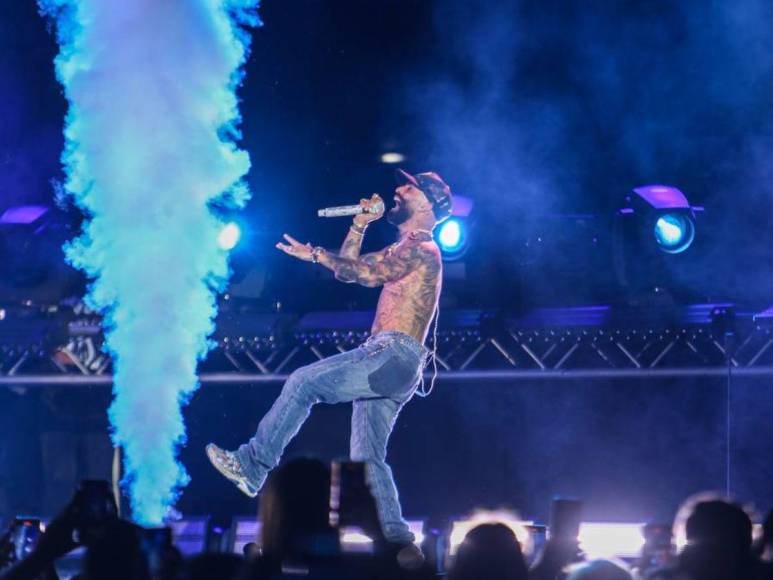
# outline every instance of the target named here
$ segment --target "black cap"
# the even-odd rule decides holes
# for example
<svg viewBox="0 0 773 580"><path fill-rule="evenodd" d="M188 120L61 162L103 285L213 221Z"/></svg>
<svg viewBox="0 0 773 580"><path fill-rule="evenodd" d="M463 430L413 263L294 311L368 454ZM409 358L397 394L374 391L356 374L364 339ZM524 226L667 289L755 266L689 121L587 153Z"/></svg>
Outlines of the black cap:
<svg viewBox="0 0 773 580"><path fill-rule="evenodd" d="M406 184L410 184L422 191L432 205L434 214L438 224L451 216L452 211L452 197L450 188L437 173L431 172L427 172L414 175L408 173L398 167L395 172L397 182L402 185Z"/></svg>

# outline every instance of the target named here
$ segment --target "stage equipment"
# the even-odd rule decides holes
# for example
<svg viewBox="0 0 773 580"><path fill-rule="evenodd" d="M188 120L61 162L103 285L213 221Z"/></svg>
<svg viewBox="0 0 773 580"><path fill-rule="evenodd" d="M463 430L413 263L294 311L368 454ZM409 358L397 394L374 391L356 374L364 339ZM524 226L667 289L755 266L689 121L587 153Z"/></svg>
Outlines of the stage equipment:
<svg viewBox="0 0 773 580"><path fill-rule="evenodd" d="M260 543L261 522L254 516L237 516L233 518L228 537L227 551L239 555L243 555L245 545L251 543Z"/></svg>
<svg viewBox="0 0 773 580"><path fill-rule="evenodd" d="M231 250L239 243L242 234L239 225L234 222L229 222L223 226L218 236L217 241L218 245L222 250L227 251Z"/></svg>
<svg viewBox="0 0 773 580"><path fill-rule="evenodd" d="M580 524L578 539L581 550L587 555L588 559L629 558L635 558L639 556L645 543L643 523L626 523L584 522ZM469 519L455 521L449 539L451 556L455 555L466 534L476 526L486 523L503 523L514 532L527 558L534 555L534 551L539 548L540 540L535 532L540 527L529 521L522 521L509 511L481 511Z"/></svg>
<svg viewBox="0 0 773 580"><path fill-rule="evenodd" d="M208 551L208 544L210 533L210 520L209 516L189 516L171 523L172 534L175 545L184 556L190 556Z"/></svg>
<svg viewBox="0 0 773 580"><path fill-rule="evenodd" d="M688 217L684 215L668 213L658 218L654 228L655 238L662 251L669 253L679 253L687 249L694 239L695 235L695 229L694 222Z"/></svg>
<svg viewBox="0 0 773 580"><path fill-rule="evenodd" d="M463 242L462 227L459 221L455 219L451 219L442 224L438 234L438 240L443 251L449 253L453 253L459 249Z"/></svg>
<svg viewBox="0 0 773 580"><path fill-rule="evenodd" d="M20 303L29 301L46 304L55 303L71 295L83 295L85 279L65 262L61 246L77 226L77 218L51 206L31 205L9 207L0 214L0 303Z"/></svg>
<svg viewBox="0 0 773 580"><path fill-rule="evenodd" d="M13 376L22 372L49 372L62 369L56 365L55 353L65 350L69 341L66 320L57 312L42 312L33 308L4 307L0 311L0 375Z"/></svg>
<svg viewBox="0 0 773 580"><path fill-rule="evenodd" d="M468 248L468 225L467 221L456 217L451 217L440 225L436 232L436 240L441 250L444 261L456 261L463 257Z"/></svg>
<svg viewBox="0 0 773 580"><path fill-rule="evenodd" d="M232 553L242 555L245 545L252 542L260 544L261 521L253 516L237 516L233 518L229 536L227 550ZM360 532L347 532L342 535L342 543L349 552L367 551L368 547L372 543L372 539ZM423 530L424 520L406 520L410 530L415 536L415 544L420 545L424 538Z"/></svg>
<svg viewBox="0 0 773 580"><path fill-rule="evenodd" d="M456 261L463 257L468 248L469 232L471 225L469 218L475 203L471 198L455 194L453 201L452 216L440 224L435 233L436 240L441 250L445 261Z"/></svg>
<svg viewBox="0 0 773 580"><path fill-rule="evenodd" d="M507 382L570 379L698 377L737 376L773 376L773 329L764 315L737 308L733 325L733 349L729 357L721 336L717 335L716 309L728 310L733 304L697 304L692 306L648 309L618 308L602 305L582 307L537 309L518 317L504 317L494 312L475 310L444 310L438 333L439 380L469 381L490 380ZM238 385L284 382L290 372L306 364L358 347L367 337L373 311L312 312L299 319L289 313L280 315L249 311L245 305L225 310L218 322L214 348L200 367L200 379L203 384ZM96 315L81 310L77 313L62 307L44 315L32 306L25 312L7 310L5 320L0 320L0 339L0 385L82 385L111 384L111 360L102 350L103 338ZM46 318L45 328L60 328L62 333L47 340L48 348L39 349L40 340L16 339L16 333L33 329L29 322L37 317ZM10 323L22 316L15 331Z"/></svg>
<svg viewBox="0 0 773 580"><path fill-rule="evenodd" d="M406 160L403 154L396 152L386 152L381 155L380 159L382 163L387 164L397 164L401 163Z"/></svg>
<svg viewBox="0 0 773 580"><path fill-rule="evenodd" d="M359 215L365 213L375 214L381 212L384 208L383 203L378 203L368 209L363 208L360 204L353 205L339 206L324 208L318 210L318 217L341 217Z"/></svg>
<svg viewBox="0 0 773 580"><path fill-rule="evenodd" d="M460 195L454 195L452 211L452 216L460 218L468 218L472 212L475 204L471 198Z"/></svg>
<svg viewBox="0 0 773 580"><path fill-rule="evenodd" d="M664 252L671 254L678 254L688 249L695 238L695 208L691 207L685 195L678 188L662 185L651 185L634 188L634 192L638 197L633 199L643 200L644 205L640 204L639 212L642 216L644 227L650 228L658 247ZM637 208L631 208L635 213Z"/></svg>
<svg viewBox="0 0 773 580"><path fill-rule="evenodd" d="M36 222L49 212L50 207L46 206L33 205L31 206L17 206L6 209L0 216L0 224L25 225L30 225Z"/></svg>
<svg viewBox="0 0 773 580"><path fill-rule="evenodd" d="M352 552L365 552L369 550L373 540L368 536L359 531L356 528L351 531L344 531L341 536L341 541L345 551ZM424 520L406 520L409 528L415 537L414 543L420 546L424 539Z"/></svg>
<svg viewBox="0 0 773 580"><path fill-rule="evenodd" d="M639 556L645 543L644 532L645 523L621 523L583 522L580 526L578 538L581 550L585 553L589 560L596 559L621 558L635 558Z"/></svg>
<svg viewBox="0 0 773 580"><path fill-rule="evenodd" d="M0 284L22 288L29 288L41 285L49 279L52 273L56 270L55 261L63 261L57 247L65 237L59 232L52 208L45 206L16 206L6 209L0 216Z"/></svg>
<svg viewBox="0 0 773 580"><path fill-rule="evenodd" d="M685 195L677 188L664 185L650 185L634 188L633 195L627 196L625 206L618 210L614 217L612 254L615 275L618 283L622 288L621 298L632 304L663 305L692 302L699 296L692 273L700 256L696 252L696 217L704 208L690 205Z"/></svg>

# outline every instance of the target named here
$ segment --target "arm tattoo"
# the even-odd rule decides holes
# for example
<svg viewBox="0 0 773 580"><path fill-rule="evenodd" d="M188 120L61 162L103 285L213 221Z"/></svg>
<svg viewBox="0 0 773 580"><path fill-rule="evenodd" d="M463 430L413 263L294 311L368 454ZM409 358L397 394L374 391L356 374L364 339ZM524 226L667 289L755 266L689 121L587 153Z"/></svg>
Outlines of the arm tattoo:
<svg viewBox="0 0 773 580"><path fill-rule="evenodd" d="M358 234L351 229L350 229L343 243L339 253L339 256L352 259L356 259L360 256L361 246L364 238L364 234Z"/></svg>
<svg viewBox="0 0 773 580"><path fill-rule="evenodd" d="M434 265L436 261L435 253L421 242L406 241L392 253L385 251L369 254L358 259L353 259L326 253L319 262L333 271L338 280L349 283L355 283L369 287L376 287L400 279L423 265Z"/></svg>

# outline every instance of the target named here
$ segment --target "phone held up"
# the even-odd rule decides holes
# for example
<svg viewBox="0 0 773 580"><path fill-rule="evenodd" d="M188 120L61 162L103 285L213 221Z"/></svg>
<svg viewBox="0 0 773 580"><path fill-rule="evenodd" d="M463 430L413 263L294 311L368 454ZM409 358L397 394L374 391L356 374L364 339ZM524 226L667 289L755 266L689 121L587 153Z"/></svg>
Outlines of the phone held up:
<svg viewBox="0 0 773 580"><path fill-rule="evenodd" d="M368 537L364 528L366 523L372 518L373 504L373 498L367 483L365 463L359 462L344 461L331 463L330 515L330 526L339 530L339 540L342 550L346 552L373 552L373 541Z"/></svg>

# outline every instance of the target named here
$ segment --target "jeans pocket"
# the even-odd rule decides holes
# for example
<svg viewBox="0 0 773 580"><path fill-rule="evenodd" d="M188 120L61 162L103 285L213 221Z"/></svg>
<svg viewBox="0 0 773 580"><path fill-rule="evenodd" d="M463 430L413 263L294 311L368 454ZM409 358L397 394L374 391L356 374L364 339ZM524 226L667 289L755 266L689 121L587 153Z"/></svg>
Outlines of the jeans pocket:
<svg viewBox="0 0 773 580"><path fill-rule="evenodd" d="M416 382L417 370L415 365L397 356L389 356L380 366L368 375L369 388L378 395L391 398L402 402L409 397Z"/></svg>

